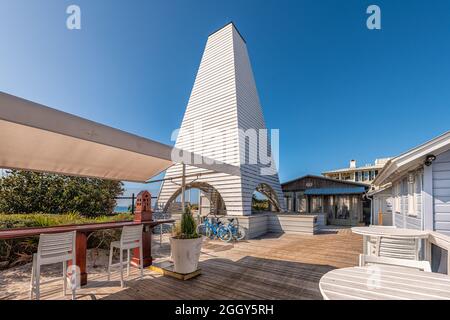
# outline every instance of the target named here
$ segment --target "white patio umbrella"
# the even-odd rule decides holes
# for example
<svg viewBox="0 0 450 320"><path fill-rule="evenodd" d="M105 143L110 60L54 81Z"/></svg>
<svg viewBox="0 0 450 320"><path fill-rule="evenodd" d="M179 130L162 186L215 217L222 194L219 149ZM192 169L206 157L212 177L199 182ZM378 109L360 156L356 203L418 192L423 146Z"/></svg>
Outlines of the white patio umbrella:
<svg viewBox="0 0 450 320"><path fill-rule="evenodd" d="M20 98L0 92L0 168L18 169L117 180L137 182L145 182L162 172L174 164L171 155L174 148L170 146L85 119ZM194 166L239 176L239 168L223 163L212 163L208 160ZM180 177L183 183L185 177Z"/></svg>

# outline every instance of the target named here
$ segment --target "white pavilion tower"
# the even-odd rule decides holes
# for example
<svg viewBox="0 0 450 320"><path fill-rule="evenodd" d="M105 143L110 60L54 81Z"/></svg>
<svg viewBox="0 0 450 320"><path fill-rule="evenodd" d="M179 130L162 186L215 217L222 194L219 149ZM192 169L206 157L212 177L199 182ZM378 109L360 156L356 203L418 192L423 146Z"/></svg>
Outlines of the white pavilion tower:
<svg viewBox="0 0 450 320"><path fill-rule="evenodd" d="M256 159L256 149L252 149L250 141L246 134L254 129L258 132L266 128L245 41L232 22L209 36L176 142L176 148L188 151L235 166L240 167L240 176L221 173L212 173L208 170L186 165L186 187L202 189L202 194L208 198L212 208L217 213L224 213L231 215L247 216L251 214L252 195L256 190L268 196L273 211L285 211L283 198L277 170L268 170L267 162L257 161L249 163L249 159ZM164 180L157 204L166 211L181 192L180 179L171 181ZM177 164L166 171L165 179L182 175L182 164ZM265 153L273 165L273 159L270 152ZM264 146L263 140L258 140L259 145ZM270 141L265 149L270 149ZM196 177L197 172L204 174Z"/></svg>

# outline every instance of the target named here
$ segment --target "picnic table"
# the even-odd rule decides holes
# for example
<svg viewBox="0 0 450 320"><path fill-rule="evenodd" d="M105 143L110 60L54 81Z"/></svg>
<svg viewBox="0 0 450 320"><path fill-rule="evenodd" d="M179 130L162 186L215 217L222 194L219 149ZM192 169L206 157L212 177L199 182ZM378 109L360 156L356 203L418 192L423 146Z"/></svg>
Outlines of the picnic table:
<svg viewBox="0 0 450 320"><path fill-rule="evenodd" d="M408 300L412 299L419 300L439 300L441 299L450 300L450 276L438 273L425 272L410 268L393 266L375 265L363 267L354 267L338 269L333 270L325 274L320 281L319 286L322 296L327 300L392 300L403 299Z"/></svg>

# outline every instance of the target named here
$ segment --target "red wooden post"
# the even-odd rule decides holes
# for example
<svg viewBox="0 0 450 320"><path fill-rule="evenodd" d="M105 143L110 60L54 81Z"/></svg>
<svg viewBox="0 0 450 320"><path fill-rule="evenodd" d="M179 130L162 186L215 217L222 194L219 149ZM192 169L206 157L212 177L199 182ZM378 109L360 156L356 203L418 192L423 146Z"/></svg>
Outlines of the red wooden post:
<svg viewBox="0 0 450 320"><path fill-rule="evenodd" d="M151 199L151 194L147 191L141 191L136 198L136 204L134 221L140 223L152 220ZM144 227L142 238L143 244L143 263L144 267L150 266L152 264L151 247L151 236L152 228L148 225ZM139 253L139 249L134 249L133 252L132 265L139 266L140 262Z"/></svg>
<svg viewBox="0 0 450 320"><path fill-rule="evenodd" d="M78 266L80 273L80 285L83 285L82 286L87 284L87 275L86 262L87 240L87 235L85 232L81 232L77 231L76 236L76 265ZM71 265L71 261L69 261L69 265Z"/></svg>

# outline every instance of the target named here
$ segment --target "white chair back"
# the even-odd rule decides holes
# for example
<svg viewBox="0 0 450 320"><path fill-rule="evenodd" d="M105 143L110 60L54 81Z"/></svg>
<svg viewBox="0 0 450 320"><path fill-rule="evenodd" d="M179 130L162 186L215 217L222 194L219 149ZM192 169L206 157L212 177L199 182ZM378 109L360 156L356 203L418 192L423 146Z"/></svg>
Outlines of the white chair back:
<svg viewBox="0 0 450 320"><path fill-rule="evenodd" d="M416 238L398 238L381 236L377 237L375 247L375 256L391 258L411 260L419 260L419 240Z"/></svg>
<svg viewBox="0 0 450 320"><path fill-rule="evenodd" d="M142 241L143 224L135 226L124 226L122 231L121 238L120 242L122 249L133 248L137 248Z"/></svg>
<svg viewBox="0 0 450 320"><path fill-rule="evenodd" d="M366 255L360 254L360 266L365 266L368 264L374 264L398 266L417 269L427 272L431 272L431 267L429 262L427 261L406 260L404 259L392 258Z"/></svg>
<svg viewBox="0 0 450 320"><path fill-rule="evenodd" d="M51 234L41 234L40 236L37 254L38 264L40 265L44 264L48 264L72 260L72 264L76 265L75 257L76 257L75 251L76 239L76 232L75 231L71 232Z"/></svg>

